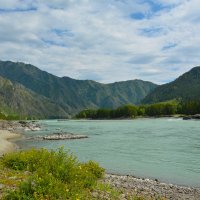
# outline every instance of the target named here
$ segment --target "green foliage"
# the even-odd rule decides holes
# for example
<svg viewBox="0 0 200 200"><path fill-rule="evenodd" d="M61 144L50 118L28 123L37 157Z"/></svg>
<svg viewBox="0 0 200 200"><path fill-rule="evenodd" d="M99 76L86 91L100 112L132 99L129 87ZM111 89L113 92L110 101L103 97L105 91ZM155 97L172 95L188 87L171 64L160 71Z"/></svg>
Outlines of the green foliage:
<svg viewBox="0 0 200 200"><path fill-rule="evenodd" d="M2 112L0 112L0 119L6 120L5 119L8 117Z"/></svg>
<svg viewBox="0 0 200 200"><path fill-rule="evenodd" d="M173 115L178 113L179 110L180 112L180 107L181 105L177 103L179 102L173 101L169 102L165 102L156 104L144 105L137 106L133 105L127 105L116 108L118 109L111 110L107 109L89 110L85 110L81 111L77 116L76 114L76 118L83 118L98 119L102 119L107 118L105 119L125 118L134 118L138 116L160 116Z"/></svg>
<svg viewBox="0 0 200 200"><path fill-rule="evenodd" d="M77 118L92 118L90 119L95 118L96 114L97 114L97 110L91 109L87 109L85 110L84 110L80 112L77 114Z"/></svg>
<svg viewBox="0 0 200 200"><path fill-rule="evenodd" d="M133 105L126 105L124 106L118 107L118 108L113 110L109 109L99 109L95 110L91 109L84 110L77 114L75 117L79 119L85 119L83 118L92 119L104 119L121 118L133 118L137 116L138 114L138 107L137 107Z"/></svg>
<svg viewBox="0 0 200 200"><path fill-rule="evenodd" d="M139 105L141 106L138 106L137 112L138 116L144 116L145 114L146 109L144 108L147 108L143 105Z"/></svg>
<svg viewBox="0 0 200 200"><path fill-rule="evenodd" d="M96 116L94 117L103 119L106 118L104 119L109 118L110 118L111 112L111 110L109 109L98 109L96 113Z"/></svg>
<svg viewBox="0 0 200 200"><path fill-rule="evenodd" d="M179 109L179 113L189 115L200 114L200 101L196 101L195 100L191 101L181 102L178 108Z"/></svg>
<svg viewBox="0 0 200 200"><path fill-rule="evenodd" d="M67 188L65 184L61 181L57 179L53 176L50 174L41 175L41 176L37 174L33 174L29 179L23 182L22 182L17 190L11 190L7 191L7 193L4 198L6 200L16 200L20 199L24 200L29 199L55 199L67 199L67 194L66 192Z"/></svg>
<svg viewBox="0 0 200 200"><path fill-rule="evenodd" d="M44 149L37 150L33 149L26 151L17 152L4 155L1 161L2 165L7 168L17 171L27 171L31 173L29 177L26 180L22 181L18 188L14 189L16 190L9 189L4 196L4 199L14 200L15 199L49 199L53 200L60 199L79 199L80 197L83 199L87 199L90 197L92 189L96 186L97 180L103 176L104 170L96 163L92 161L85 163L81 163L72 155L68 152L64 152L62 148L57 151L48 151Z"/></svg>
<svg viewBox="0 0 200 200"><path fill-rule="evenodd" d="M126 118L134 118L138 116L169 116L177 114L182 114L189 115L200 114L200 100L186 101L182 101L180 102L172 100L174 101L170 101L153 104L147 105L142 105L138 106L132 105L128 105L122 106L112 110L108 109L99 109L95 110L91 109L81 111L80 113L76 115L76 118L81 119L79 118L94 119L105 119Z"/></svg>
<svg viewBox="0 0 200 200"><path fill-rule="evenodd" d="M177 104L173 104L167 103L166 104L162 103L157 103L159 104L154 104L147 106L146 105L145 114L149 116L154 116L169 115L173 115L177 113Z"/></svg>
<svg viewBox="0 0 200 200"><path fill-rule="evenodd" d="M138 108L136 106L132 105L126 105L121 107L120 107L115 110L115 117L119 118L122 117L132 118L137 116L138 113L137 112Z"/></svg>
<svg viewBox="0 0 200 200"><path fill-rule="evenodd" d="M14 115L9 115L5 113L2 111L0 113L0 120L16 120L27 119L27 117L23 116L16 115L12 114Z"/></svg>

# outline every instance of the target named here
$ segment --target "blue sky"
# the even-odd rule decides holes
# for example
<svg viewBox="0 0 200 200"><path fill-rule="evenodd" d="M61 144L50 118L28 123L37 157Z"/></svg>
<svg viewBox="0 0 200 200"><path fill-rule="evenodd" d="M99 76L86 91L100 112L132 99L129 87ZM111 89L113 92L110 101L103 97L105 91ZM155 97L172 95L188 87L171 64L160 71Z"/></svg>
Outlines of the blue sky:
<svg viewBox="0 0 200 200"><path fill-rule="evenodd" d="M151 81L157 83L164 83L173 80L178 76L195 66L200 65L199 61L200 53L200 39L199 35L200 29L200 14L199 10L200 4L200 0L51 0L0 0L0 60L6 60L19 61L33 64L40 68L58 76L67 76L78 79L90 79L105 83L135 79L141 79Z"/></svg>

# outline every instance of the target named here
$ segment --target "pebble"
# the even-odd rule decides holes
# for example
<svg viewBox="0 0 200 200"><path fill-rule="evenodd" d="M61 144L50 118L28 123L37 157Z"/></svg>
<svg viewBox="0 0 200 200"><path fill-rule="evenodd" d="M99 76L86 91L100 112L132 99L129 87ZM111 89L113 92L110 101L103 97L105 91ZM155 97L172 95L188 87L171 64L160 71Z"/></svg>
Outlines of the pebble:
<svg viewBox="0 0 200 200"><path fill-rule="evenodd" d="M171 184L163 183L159 182L156 178L156 180L144 179L137 178L130 176L123 176L110 174L106 174L104 181L105 183L109 183L110 185L115 187L120 188L124 191L124 194L129 193L134 194L138 193L137 194L145 196L147 198L152 197L156 198L161 197L168 199L179 200L187 200L185 199L194 200L200 200L200 188L192 187L185 187ZM123 199L125 198L123 194Z"/></svg>

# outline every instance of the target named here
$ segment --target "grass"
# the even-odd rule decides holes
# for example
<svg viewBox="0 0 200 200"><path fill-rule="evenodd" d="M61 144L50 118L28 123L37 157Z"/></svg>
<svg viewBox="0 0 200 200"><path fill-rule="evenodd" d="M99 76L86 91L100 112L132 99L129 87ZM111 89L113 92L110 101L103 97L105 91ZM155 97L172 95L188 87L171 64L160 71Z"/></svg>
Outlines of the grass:
<svg viewBox="0 0 200 200"><path fill-rule="evenodd" d="M40 149L38 150L34 149L6 154L0 160L0 183L3 187L0 191L0 199L7 200L65 200L63 199L78 200L107 199L114 200L121 199L124 191L111 187L111 186L100 181L104 175L104 169L99 166L98 163L91 161L84 163L79 162L76 157L60 148L56 151L49 151L45 149ZM134 200L143 200L144 198L131 195L127 195L127 199Z"/></svg>

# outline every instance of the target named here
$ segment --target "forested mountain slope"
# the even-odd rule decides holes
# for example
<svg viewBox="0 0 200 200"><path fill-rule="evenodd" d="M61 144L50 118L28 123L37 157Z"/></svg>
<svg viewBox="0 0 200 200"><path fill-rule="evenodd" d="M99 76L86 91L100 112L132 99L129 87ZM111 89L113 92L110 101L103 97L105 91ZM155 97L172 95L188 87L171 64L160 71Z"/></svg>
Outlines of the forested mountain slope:
<svg viewBox="0 0 200 200"><path fill-rule="evenodd" d="M18 62L17 63L8 61L0 61L0 75L12 81L17 82L23 85L27 88L31 90L40 95L44 96L63 108L66 112L71 114L75 112L79 111L85 108L97 108L101 107L106 108L115 108L122 105L127 104L139 104L143 98L157 87L157 85L150 82L139 80L135 80L112 83L113 84L102 84L94 81L88 80L77 80L67 77L58 77L41 70L32 65Z"/></svg>
<svg viewBox="0 0 200 200"><path fill-rule="evenodd" d="M200 100L200 68L199 66L193 68L179 77L174 81L167 84L162 85L156 88L153 92L146 96L142 102L145 103L153 103L166 101L174 99L177 99L185 101L192 100Z"/></svg>

